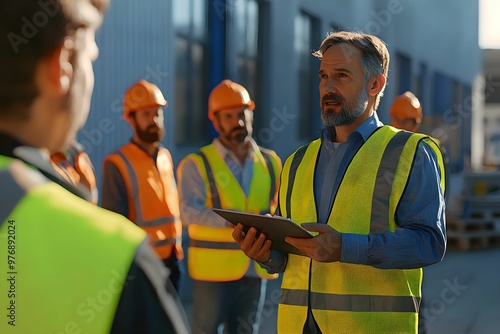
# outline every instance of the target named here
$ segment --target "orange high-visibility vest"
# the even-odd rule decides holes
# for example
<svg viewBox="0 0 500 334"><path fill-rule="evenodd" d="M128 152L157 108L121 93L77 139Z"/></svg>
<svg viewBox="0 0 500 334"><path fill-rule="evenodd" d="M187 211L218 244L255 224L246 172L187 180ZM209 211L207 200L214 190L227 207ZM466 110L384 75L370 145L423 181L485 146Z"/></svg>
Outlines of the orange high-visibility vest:
<svg viewBox="0 0 500 334"><path fill-rule="evenodd" d="M98 201L98 193L96 181L95 170L90 158L86 152L79 152L72 158L73 164L70 161L66 155L61 152L55 152L50 157L54 167L59 174L68 182L72 184L81 186L90 192L91 198L91 202L96 205Z"/></svg>
<svg viewBox="0 0 500 334"><path fill-rule="evenodd" d="M129 211L128 218L147 232L152 246L161 259L169 258L174 250L179 260L183 259L183 252L181 244L182 228L179 209L179 200L174 176L173 163L170 153L166 148L160 148L155 162L146 152L133 143L129 143L107 157L104 161L113 163L119 170L126 185Z"/></svg>

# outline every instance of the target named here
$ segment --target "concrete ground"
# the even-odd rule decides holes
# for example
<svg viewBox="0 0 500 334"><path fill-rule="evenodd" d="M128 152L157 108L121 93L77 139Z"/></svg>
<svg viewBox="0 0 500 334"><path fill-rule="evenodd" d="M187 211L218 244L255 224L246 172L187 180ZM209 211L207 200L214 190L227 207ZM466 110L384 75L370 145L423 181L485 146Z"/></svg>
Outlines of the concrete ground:
<svg viewBox="0 0 500 334"><path fill-rule="evenodd" d="M422 311L426 318L427 334L460 334L464 333L477 334L489 334L500 333L500 249L485 250L464 252L448 252L442 262L424 269L424 283L423 290L425 302ZM265 305L259 334L276 334L276 323L277 307L280 285L280 279L268 282ZM191 282L188 280L185 285L182 300L189 316L192 308L192 297L190 293Z"/></svg>
<svg viewBox="0 0 500 334"><path fill-rule="evenodd" d="M476 334L485 334L500 333L500 249L463 252L449 252L442 262L424 269L424 286L423 290L426 301L424 306L423 313L427 318L427 333L432 334L452 333L457 334L467 333Z"/></svg>

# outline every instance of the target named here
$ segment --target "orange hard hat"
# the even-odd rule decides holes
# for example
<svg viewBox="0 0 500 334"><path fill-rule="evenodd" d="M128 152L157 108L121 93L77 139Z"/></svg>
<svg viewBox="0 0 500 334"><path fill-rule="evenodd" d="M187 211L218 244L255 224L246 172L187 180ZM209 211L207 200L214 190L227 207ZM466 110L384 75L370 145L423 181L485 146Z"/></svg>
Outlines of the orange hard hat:
<svg viewBox="0 0 500 334"><path fill-rule="evenodd" d="M389 116L394 116L404 118L414 119L418 123L420 123L422 119L422 109L421 104L417 97L411 92L407 91L401 95L397 96L394 100L389 112Z"/></svg>
<svg viewBox="0 0 500 334"><path fill-rule="evenodd" d="M124 98L123 114L123 118L127 120L131 112L139 110L149 109L154 107L167 106L168 104L160 90L157 86L144 80L139 80L126 91Z"/></svg>
<svg viewBox="0 0 500 334"><path fill-rule="evenodd" d="M255 110L255 103L250 98L248 91L241 85L230 80L224 80L211 91L208 103L208 117L212 122L215 118L215 113L221 110L247 106L251 110Z"/></svg>

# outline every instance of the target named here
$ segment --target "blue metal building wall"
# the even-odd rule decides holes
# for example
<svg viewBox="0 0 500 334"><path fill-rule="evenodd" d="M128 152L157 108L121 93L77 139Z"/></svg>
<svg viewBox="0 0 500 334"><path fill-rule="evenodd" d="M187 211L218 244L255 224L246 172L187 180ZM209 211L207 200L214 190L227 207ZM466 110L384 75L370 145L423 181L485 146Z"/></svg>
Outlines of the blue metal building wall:
<svg viewBox="0 0 500 334"><path fill-rule="evenodd" d="M439 72L467 86L472 86L474 78L481 70L481 56L477 41L477 0L445 0L437 2L432 0L409 1L405 0L382 2L375 0L355 0L347 2L336 0L259 0L264 24L258 27L267 41L259 57L267 63L261 65L265 70L260 80L263 89L259 109L266 118L259 120L259 126L272 129L273 120L286 120L286 130L273 132L273 140L267 145L284 158L306 141L299 139L299 123L294 119L284 119L290 115L298 115L299 109L293 93L298 85L298 74L294 72L297 60L294 50L294 20L300 11L305 11L319 20L321 38L335 25L345 29L364 30L381 36L388 44L393 60L389 74L389 83L379 109L379 115L382 121L388 121L387 110L397 92L394 61L398 52L410 55L412 64L411 78L419 74L418 64L424 64L427 73ZM95 64L95 86L89 121L79 135L79 139L86 147L98 171L99 185L101 174L100 170L103 158L128 140L132 133L128 126L121 118L121 108L124 91L133 83L142 78L157 84L163 92L172 110L180 97L172 96L175 74L175 35L172 22L172 0L115 0L97 37L101 55ZM227 45L224 19L210 21L209 27L210 57L210 81L207 86L211 87L223 78L227 52ZM173 132L176 125L171 111L165 110L166 136L163 143L171 150L175 163L187 152L199 147L174 147ZM432 95L432 74L421 77L421 93L428 97L424 105L433 106ZM235 0L206 1L211 19L220 4L234 6ZM319 119L319 113L311 109L311 117Z"/></svg>
<svg viewBox="0 0 500 334"><path fill-rule="evenodd" d="M94 65L95 83L90 115L87 123L79 134L78 139L86 148L97 170L98 184L101 185L101 168L104 157L131 139L132 131L127 123L121 118L123 95L127 88L139 79L145 79L158 85L168 101L171 97L171 62L173 44L171 35L171 1L153 0L140 1L128 0L112 1L101 28L96 37L100 51L100 55ZM167 127L167 132L164 142L167 147L172 140ZM166 123L171 119L167 108L165 112Z"/></svg>
<svg viewBox="0 0 500 334"><path fill-rule="evenodd" d="M221 10L221 8L226 8L226 0L219 0L216 5L210 6L208 11L209 19L209 27L208 29L209 33L210 47L209 51L210 57L209 80L209 89L210 91L222 81L225 77L225 64L226 60L225 56L226 44L226 29L225 27L227 10ZM210 135L215 138L218 134L210 123Z"/></svg>

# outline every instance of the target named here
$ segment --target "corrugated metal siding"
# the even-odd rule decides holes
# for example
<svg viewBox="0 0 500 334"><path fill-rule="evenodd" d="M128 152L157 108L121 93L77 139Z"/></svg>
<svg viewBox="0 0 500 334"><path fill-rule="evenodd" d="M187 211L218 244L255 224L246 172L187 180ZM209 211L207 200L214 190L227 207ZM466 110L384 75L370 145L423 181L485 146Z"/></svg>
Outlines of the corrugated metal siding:
<svg viewBox="0 0 500 334"><path fill-rule="evenodd" d="M466 1L444 0L438 7L433 0L423 0L418 2L401 2L399 10L384 21L379 16L389 8L376 1L353 1L348 3L338 0L302 0L298 1L280 0L260 0L267 4L269 17L261 28L264 34L269 34L269 45L263 50L269 71L263 79L268 87L265 102L258 107L266 118L259 121L259 126L270 128L276 111L282 114L297 114L297 102L291 93L297 85L298 75L289 65L295 63L293 26L295 17L302 9L317 18L320 23L322 38L331 25L339 25L347 29L372 27L375 23L379 24L380 35L387 43L394 59L397 51L405 51L412 56L412 64L425 63L430 73L440 71L468 86L472 86L475 75L480 71L481 55L477 42L477 1ZM78 137L86 146L98 170L99 183L103 158L128 140L133 132L121 118L121 107L124 90L137 80L144 78L156 83L163 92L170 105L165 114L166 137L163 142L171 151L176 163L186 153L198 147L174 147L173 142L175 97L172 95L175 71L175 36L172 25L172 0L115 0L107 14L104 24L98 34L97 39L101 54L95 65L95 86L89 121ZM304 142L298 139L297 121L286 123L286 131L275 131L273 139L269 146L277 151L283 159ZM386 111L396 92L394 62L389 75L389 83L379 109L379 116L384 121L388 120ZM428 77L422 85L430 92L432 85ZM311 111L311 117L319 118L319 112ZM207 1L208 6L214 6L221 2ZM234 10L235 2L230 2L229 10ZM448 44L443 49L443 40ZM416 72L412 70L412 79Z"/></svg>
<svg viewBox="0 0 500 334"><path fill-rule="evenodd" d="M127 88L139 79L145 79L158 85L168 101L171 96L169 80L169 61L172 54L170 41L171 1L153 0L140 1L128 0L112 1L111 6L106 15L104 23L96 37L97 43L100 49L100 55L94 65L95 83L90 115L87 123L80 133L78 138L87 149L90 156L96 167L99 185L101 184L101 168L104 157L128 141L132 135L132 131L127 123L121 118L123 95ZM166 127L167 135L171 128L167 123ZM168 147L168 135L164 142ZM166 120L170 118L166 110Z"/></svg>

